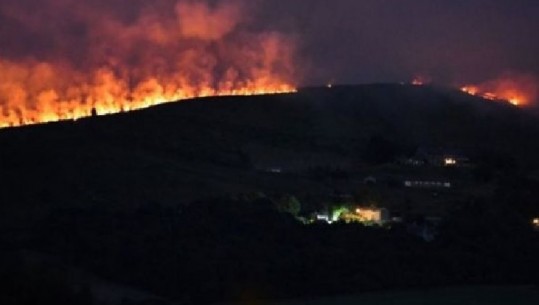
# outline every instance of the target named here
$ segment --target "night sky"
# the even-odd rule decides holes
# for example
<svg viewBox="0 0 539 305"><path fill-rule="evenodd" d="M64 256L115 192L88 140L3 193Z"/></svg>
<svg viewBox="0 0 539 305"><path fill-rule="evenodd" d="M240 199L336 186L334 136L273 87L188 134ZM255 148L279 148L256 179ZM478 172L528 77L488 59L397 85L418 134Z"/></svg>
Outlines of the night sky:
<svg viewBox="0 0 539 305"><path fill-rule="evenodd" d="M305 55L311 62L315 72L313 76L307 78L309 82L319 83L331 78L338 82L353 83L384 81L404 81L417 74L442 82L479 82L508 73L539 75L539 0L458 0L454 1L442 0L338 0L334 1L320 0L292 0L275 7L274 1L266 1L271 13L269 20L274 19L292 31L296 31L301 38Z"/></svg>
<svg viewBox="0 0 539 305"><path fill-rule="evenodd" d="M535 77L539 76L539 0L331 0L292 0L220 1L208 2L242 2L243 14L249 14L249 26L278 31L294 38L300 49L296 64L302 75L301 83L305 85L324 84L330 81L338 83L357 83L406 81L417 75L444 83L482 82L506 74L531 75ZM87 24L81 23L70 13L76 11L79 6L73 3L84 2L99 8L108 15L118 15L127 21L147 9L168 14L167 7L174 0L141 1L104 0L92 1L50 0L3 0L0 5L0 56L6 58L26 56L39 57L58 46L72 50L66 56L78 56L89 42L85 37ZM25 10L31 15L45 15L49 18L28 25L13 16Z"/></svg>

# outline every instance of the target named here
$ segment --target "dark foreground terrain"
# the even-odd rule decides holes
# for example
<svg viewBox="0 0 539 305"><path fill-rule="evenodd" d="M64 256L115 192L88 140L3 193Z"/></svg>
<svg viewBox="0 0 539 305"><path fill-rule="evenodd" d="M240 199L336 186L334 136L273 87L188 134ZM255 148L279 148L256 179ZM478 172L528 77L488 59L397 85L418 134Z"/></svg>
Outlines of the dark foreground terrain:
<svg viewBox="0 0 539 305"><path fill-rule="evenodd" d="M1 259L0 278L9 280L1 288L1 304L40 304L53 302L67 304L185 304L235 301L252 303L256 300L328 296L366 292L471 285L533 285L538 285L539 263L539 236L531 222L539 213L539 120L525 111L505 104L489 102L448 89L418 86L374 85L327 89L305 89L296 94L254 97L211 98L165 105L134 113L0 131L0 235ZM398 214L400 220L383 225L310 223L312 214L342 203L387 207ZM470 161L465 167L448 169L433 165L411 166L401 161L411 159L420 147L446 147L465 152ZM453 188L446 190L404 188L403 179L427 177L451 178ZM428 228L436 238L427 240L417 233L418 228ZM437 219L435 229L427 224L427 219Z"/></svg>
<svg viewBox="0 0 539 305"><path fill-rule="evenodd" d="M474 305L499 305L510 304L529 305L536 304L539 293L537 289L526 287L468 287L464 288L455 288L437 289L425 291L394 292L388 293L367 293L361 296L355 296L321 299L303 300L275 303L277 305L419 305L457 305L461 304Z"/></svg>

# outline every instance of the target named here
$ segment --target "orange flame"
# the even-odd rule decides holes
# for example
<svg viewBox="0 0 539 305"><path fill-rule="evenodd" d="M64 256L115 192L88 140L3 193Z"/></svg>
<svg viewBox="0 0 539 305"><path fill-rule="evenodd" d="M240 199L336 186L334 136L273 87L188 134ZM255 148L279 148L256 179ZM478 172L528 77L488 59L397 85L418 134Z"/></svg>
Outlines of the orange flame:
<svg viewBox="0 0 539 305"><path fill-rule="evenodd" d="M167 102L209 96L270 94L292 92L296 90L294 85L295 73L293 64L295 49L293 41L281 33L247 30L244 8L240 2L219 2L211 4L204 1L181 0L166 12L158 11L149 5L143 7L136 18L127 21L102 8L92 7L73 0L47 0L51 8L31 14L15 6L4 10L0 3L0 17L6 14L30 30L50 36L54 48L45 54L21 56L9 56L0 54L0 128L64 120L74 120L91 115L94 111L100 115L140 109ZM86 29L83 40L87 45L87 49L81 50L82 54L73 54L72 49L80 49L78 45L66 43L70 38L59 30L63 25L61 16L71 16Z"/></svg>
<svg viewBox="0 0 539 305"><path fill-rule="evenodd" d="M471 95L478 96L488 100L497 101L505 101L516 106L527 106L534 102L537 96L537 83L533 77L529 76L515 76L513 75L493 80L477 85L468 85L461 87L461 91L462 91Z"/></svg>

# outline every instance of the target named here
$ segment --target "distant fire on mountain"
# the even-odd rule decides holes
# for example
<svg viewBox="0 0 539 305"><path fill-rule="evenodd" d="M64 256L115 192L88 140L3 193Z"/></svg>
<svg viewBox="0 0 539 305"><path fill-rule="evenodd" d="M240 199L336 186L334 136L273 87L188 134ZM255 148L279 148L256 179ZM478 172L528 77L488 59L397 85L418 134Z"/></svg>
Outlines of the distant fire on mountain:
<svg viewBox="0 0 539 305"><path fill-rule="evenodd" d="M139 109L166 102L204 96L270 94L295 91L295 43L291 38L280 33L250 26L249 18L250 10L245 1L197 1L189 0L149 2L112 0L108 1L44 0L36 10L30 0L5 0L0 5L0 18L4 20L0 32L0 127L6 127L80 118L95 113L99 115Z"/></svg>
<svg viewBox="0 0 539 305"><path fill-rule="evenodd" d="M538 101L537 100L539 91L538 88L539 84L538 80L531 76L515 75L510 75L492 80L479 84L462 86L460 90L471 95L478 96L488 100L497 101L503 101L508 102L516 106L531 106Z"/></svg>

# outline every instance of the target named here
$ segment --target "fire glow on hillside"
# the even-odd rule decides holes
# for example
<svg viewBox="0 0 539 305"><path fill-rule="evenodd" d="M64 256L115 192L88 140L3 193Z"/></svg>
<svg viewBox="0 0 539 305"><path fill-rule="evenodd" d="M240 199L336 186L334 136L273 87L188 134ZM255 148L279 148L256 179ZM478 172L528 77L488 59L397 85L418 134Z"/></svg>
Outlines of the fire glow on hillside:
<svg viewBox="0 0 539 305"><path fill-rule="evenodd" d="M500 78L484 82L485 83L470 85L464 85L459 88L462 92L488 100L492 101L507 102L515 106L529 106L537 102L537 98L539 97L539 81L534 77L530 75L507 75L507 76ZM410 83L411 85L420 86L430 84L431 80L423 76L416 76Z"/></svg>
<svg viewBox="0 0 539 305"><path fill-rule="evenodd" d="M478 86L470 85L469 86L465 86L461 88L461 92L462 91L471 95L478 96L488 100L497 101L506 101L510 103L515 106L521 106L525 104L526 97L514 90L498 92L499 93L488 92L482 91Z"/></svg>
<svg viewBox="0 0 539 305"><path fill-rule="evenodd" d="M537 96L537 83L532 77L522 76L510 76L493 80L477 85L469 85L463 86L459 89L464 92L474 96L478 96L488 100L497 101L505 101L517 106L528 106L536 100Z"/></svg>
<svg viewBox="0 0 539 305"><path fill-rule="evenodd" d="M47 0L43 9L30 11L17 1L8 1L0 6L0 13L22 28L25 35L35 37L37 45L44 44L37 51L26 55L0 50L0 128L63 120L72 120L91 115L94 111L100 115L139 109L162 103L197 97L232 95L249 95L293 92L295 75L293 65L295 49L293 40L279 33L249 28L246 8L240 1L222 1L214 2L182 0L176 3L168 1L165 7L141 4L138 12L130 17L102 5L93 5L87 1L65 0Z"/></svg>

